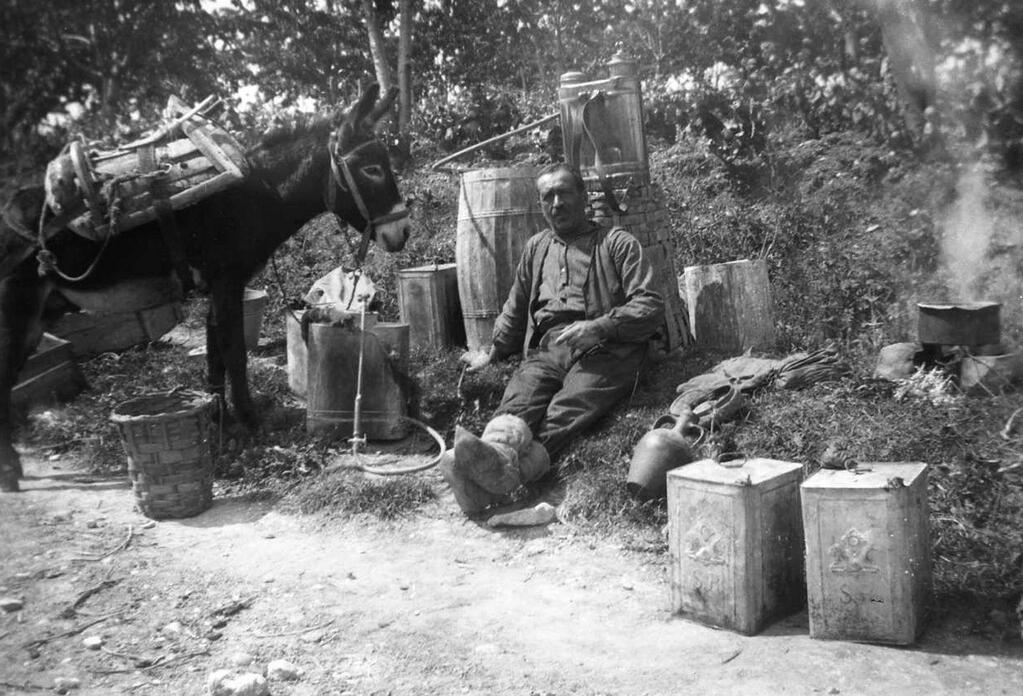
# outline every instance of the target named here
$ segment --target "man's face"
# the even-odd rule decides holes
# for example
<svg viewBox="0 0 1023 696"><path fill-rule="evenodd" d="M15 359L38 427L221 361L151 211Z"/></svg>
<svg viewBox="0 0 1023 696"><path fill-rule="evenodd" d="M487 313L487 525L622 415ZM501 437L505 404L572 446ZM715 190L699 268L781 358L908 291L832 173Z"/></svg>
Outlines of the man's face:
<svg viewBox="0 0 1023 696"><path fill-rule="evenodd" d="M569 234L581 231L586 228L586 195L577 189L574 178L566 171L558 170L538 177L537 184L543 215L553 230L559 234Z"/></svg>

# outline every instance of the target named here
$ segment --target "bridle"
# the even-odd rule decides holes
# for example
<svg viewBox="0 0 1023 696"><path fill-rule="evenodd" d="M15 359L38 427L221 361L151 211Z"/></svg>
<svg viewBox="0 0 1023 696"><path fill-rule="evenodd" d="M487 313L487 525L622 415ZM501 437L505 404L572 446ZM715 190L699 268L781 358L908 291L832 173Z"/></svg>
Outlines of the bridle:
<svg viewBox="0 0 1023 696"><path fill-rule="evenodd" d="M408 211L390 212L374 218L371 217L364 198L359 189L350 167L349 162L359 151L378 142L374 140L368 140L345 153L335 155L337 149L332 142L327 144L332 178L336 186L330 186L328 193L328 208L335 216L340 217L336 211L337 189L349 192L360 214L366 222L355 259L356 266L361 267L367 253L370 241L374 238L376 228L380 225L403 219L408 217Z"/></svg>

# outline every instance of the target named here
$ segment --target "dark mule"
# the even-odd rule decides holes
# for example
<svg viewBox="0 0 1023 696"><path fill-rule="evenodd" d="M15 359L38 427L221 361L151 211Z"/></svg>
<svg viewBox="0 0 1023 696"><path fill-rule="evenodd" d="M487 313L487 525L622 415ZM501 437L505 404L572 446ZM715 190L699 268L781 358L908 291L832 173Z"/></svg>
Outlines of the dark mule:
<svg viewBox="0 0 1023 696"><path fill-rule="evenodd" d="M247 383L243 322L243 291L248 280L269 258L278 246L313 218L329 209L391 253L403 249L410 224L383 146L374 136L373 127L394 102L394 92L378 102L379 90L374 84L341 120L325 118L268 134L247 154L254 172L240 185L208 197L174 214L174 226L180 233L185 260L199 287L211 295L206 325L208 390L223 397L226 377L231 383L231 400L239 420L254 427L258 421ZM11 393L19 372L44 331L44 311L54 304L46 301L54 288L72 298L137 278L168 278L175 266L156 222L130 229L113 238L104 248L63 228L45 242L63 276L77 278L95 264L85 279L71 282L52 273L40 278L35 252L39 249L36 236L45 193L41 187L19 190L4 209L0 227L0 490L17 491L21 464L12 442Z"/></svg>

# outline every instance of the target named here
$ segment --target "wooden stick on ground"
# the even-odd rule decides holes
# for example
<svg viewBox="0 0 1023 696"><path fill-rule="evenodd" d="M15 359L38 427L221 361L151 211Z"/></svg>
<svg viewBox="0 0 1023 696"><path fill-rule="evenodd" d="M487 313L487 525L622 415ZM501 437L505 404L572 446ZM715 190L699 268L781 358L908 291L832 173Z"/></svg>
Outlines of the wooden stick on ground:
<svg viewBox="0 0 1023 696"><path fill-rule="evenodd" d="M129 524L126 537L118 546L106 552L99 555L92 555L83 557L79 557L71 560L78 560L94 562L99 561L127 548L133 537L133 526Z"/></svg>
<svg viewBox="0 0 1023 696"><path fill-rule="evenodd" d="M90 597L102 590L115 585L120 582L120 579L113 580L109 579L105 579L98 584L87 589L78 595L74 602L63 610L59 615L60 618L73 618L76 614L77 609Z"/></svg>
<svg viewBox="0 0 1023 696"><path fill-rule="evenodd" d="M142 667L139 669L148 670L166 666L172 662L188 660L198 656L208 655L210 654L208 650L202 650L187 654L180 654L172 655L163 659L159 658L150 665Z"/></svg>
<svg viewBox="0 0 1023 696"><path fill-rule="evenodd" d="M49 687L41 686L29 683L21 684L16 684L8 682L0 682L0 687L11 689L13 689L16 693L20 691L30 690L43 691L50 691Z"/></svg>
<svg viewBox="0 0 1023 696"><path fill-rule="evenodd" d="M31 641L25 644L28 649L37 648L51 641L56 639L75 635L96 624L123 613L125 610L120 610L99 617L67 631Z"/></svg>
<svg viewBox="0 0 1023 696"><path fill-rule="evenodd" d="M335 619L330 619L320 624L305 628L287 632L268 634L255 634L255 637L260 638L273 638L296 635L323 628L333 623Z"/></svg>

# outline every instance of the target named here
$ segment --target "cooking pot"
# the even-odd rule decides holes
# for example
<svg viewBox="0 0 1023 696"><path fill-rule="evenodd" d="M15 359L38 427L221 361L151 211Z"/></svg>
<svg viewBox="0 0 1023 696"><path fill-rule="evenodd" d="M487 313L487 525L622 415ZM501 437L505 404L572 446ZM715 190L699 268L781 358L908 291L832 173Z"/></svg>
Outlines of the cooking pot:
<svg viewBox="0 0 1023 696"><path fill-rule="evenodd" d="M976 346L995 344L1000 343L1000 304L995 302L982 301L955 303L918 303L918 341L925 344Z"/></svg>

